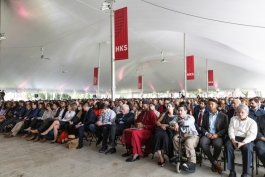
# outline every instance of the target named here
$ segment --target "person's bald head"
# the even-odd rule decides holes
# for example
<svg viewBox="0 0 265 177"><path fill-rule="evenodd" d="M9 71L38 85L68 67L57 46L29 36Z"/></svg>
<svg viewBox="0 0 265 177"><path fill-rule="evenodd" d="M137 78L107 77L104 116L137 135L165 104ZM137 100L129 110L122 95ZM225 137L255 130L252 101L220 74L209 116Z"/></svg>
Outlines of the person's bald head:
<svg viewBox="0 0 265 177"><path fill-rule="evenodd" d="M241 103L240 99L233 99L232 103L234 104L235 110Z"/></svg>

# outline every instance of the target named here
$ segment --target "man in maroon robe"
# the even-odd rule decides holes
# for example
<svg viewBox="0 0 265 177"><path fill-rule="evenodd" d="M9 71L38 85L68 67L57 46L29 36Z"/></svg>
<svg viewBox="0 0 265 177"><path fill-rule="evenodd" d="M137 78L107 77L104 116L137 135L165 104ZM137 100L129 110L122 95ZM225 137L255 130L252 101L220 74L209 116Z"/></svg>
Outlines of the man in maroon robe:
<svg viewBox="0 0 265 177"><path fill-rule="evenodd" d="M133 162L140 159L140 156L147 155L151 152L151 137L156 124L157 118L153 111L149 110L149 103L146 99L142 101L143 106L142 107L143 111L139 114L135 122L135 128L130 128L126 129L123 131L122 142L126 144L126 145L127 152L121 156L125 157L133 155L132 157L127 159L126 162ZM142 147L145 146L145 148L143 152Z"/></svg>

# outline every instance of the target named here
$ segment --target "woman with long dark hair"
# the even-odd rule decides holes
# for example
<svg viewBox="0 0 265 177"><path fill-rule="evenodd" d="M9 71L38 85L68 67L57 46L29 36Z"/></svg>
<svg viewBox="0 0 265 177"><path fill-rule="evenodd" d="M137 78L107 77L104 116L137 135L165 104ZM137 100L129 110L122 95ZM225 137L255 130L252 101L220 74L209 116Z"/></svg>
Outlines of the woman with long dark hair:
<svg viewBox="0 0 265 177"><path fill-rule="evenodd" d="M157 123L156 121L157 126L155 130L152 147L153 147L152 151L153 155L155 152L158 152L159 158L158 165L164 166L164 165L166 161L164 156L166 152L169 159L173 157L173 146L172 139L174 135L174 130L173 132L170 128L169 122L171 122L175 117L176 119L175 104L171 102L167 105L167 112L163 114L162 115L158 120Z"/></svg>

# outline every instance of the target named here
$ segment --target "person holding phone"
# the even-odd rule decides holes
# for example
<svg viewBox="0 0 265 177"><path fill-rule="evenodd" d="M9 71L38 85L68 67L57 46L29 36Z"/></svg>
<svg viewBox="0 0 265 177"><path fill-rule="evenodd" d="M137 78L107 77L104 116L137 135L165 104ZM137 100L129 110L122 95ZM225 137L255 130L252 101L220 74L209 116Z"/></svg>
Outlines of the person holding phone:
<svg viewBox="0 0 265 177"><path fill-rule="evenodd" d="M241 177L247 177L250 172L250 168L252 161L253 145L254 145L253 141L256 139L258 130L257 128L257 124L254 120L249 117L248 118L249 111L249 107L245 105L242 104L235 108L235 110L237 114L238 115L231 118L228 130L229 139L226 143L225 145L227 153L227 156L228 168L230 171L229 177L236 177L236 173L234 170L234 161L235 159L234 150L241 150L243 158L242 157L243 163L243 171Z"/></svg>
<svg viewBox="0 0 265 177"><path fill-rule="evenodd" d="M95 123L97 119L95 114L93 110L88 103L85 103L83 106L83 111L84 111L81 116L80 121L75 127L78 131L79 144L78 145L77 149L81 149L83 146L83 141L84 133L85 131L89 131L89 128L90 124L94 124Z"/></svg>
<svg viewBox="0 0 265 177"><path fill-rule="evenodd" d="M116 113L112 110L110 109L109 105L105 104L102 107L102 112L100 116L98 121L94 124L90 124L89 127L89 129L97 138L96 146L99 145L103 140L101 150L100 148L99 153L102 153L106 151L108 147L107 142L108 137L111 126L115 121L116 115Z"/></svg>

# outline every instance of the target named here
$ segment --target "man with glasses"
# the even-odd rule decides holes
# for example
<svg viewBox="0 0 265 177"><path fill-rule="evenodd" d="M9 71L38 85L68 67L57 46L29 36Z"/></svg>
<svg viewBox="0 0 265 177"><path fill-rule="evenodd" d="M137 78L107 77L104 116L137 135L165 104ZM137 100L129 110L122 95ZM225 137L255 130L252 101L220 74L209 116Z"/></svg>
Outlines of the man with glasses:
<svg viewBox="0 0 265 177"><path fill-rule="evenodd" d="M250 172L250 168L252 161L253 148L254 144L253 141L256 139L258 130L257 127L257 123L252 119L248 117L249 111L249 107L245 105L241 104L236 108L237 116L232 117L230 122L228 131L229 139L226 143L225 145L227 153L227 156L228 168L230 171L229 177L236 177L236 173L234 170L234 162L235 158L234 151L235 149L240 150L242 151L243 171L241 177L247 177Z"/></svg>
<svg viewBox="0 0 265 177"><path fill-rule="evenodd" d="M121 136L124 130L131 127L131 126L134 122L134 113L133 113L129 111L129 107L127 104L123 104L121 107L121 113L116 115L115 124L112 124L110 130L109 141L109 145L110 143L111 149L105 154L111 154L116 153L116 144L115 140L116 136Z"/></svg>

